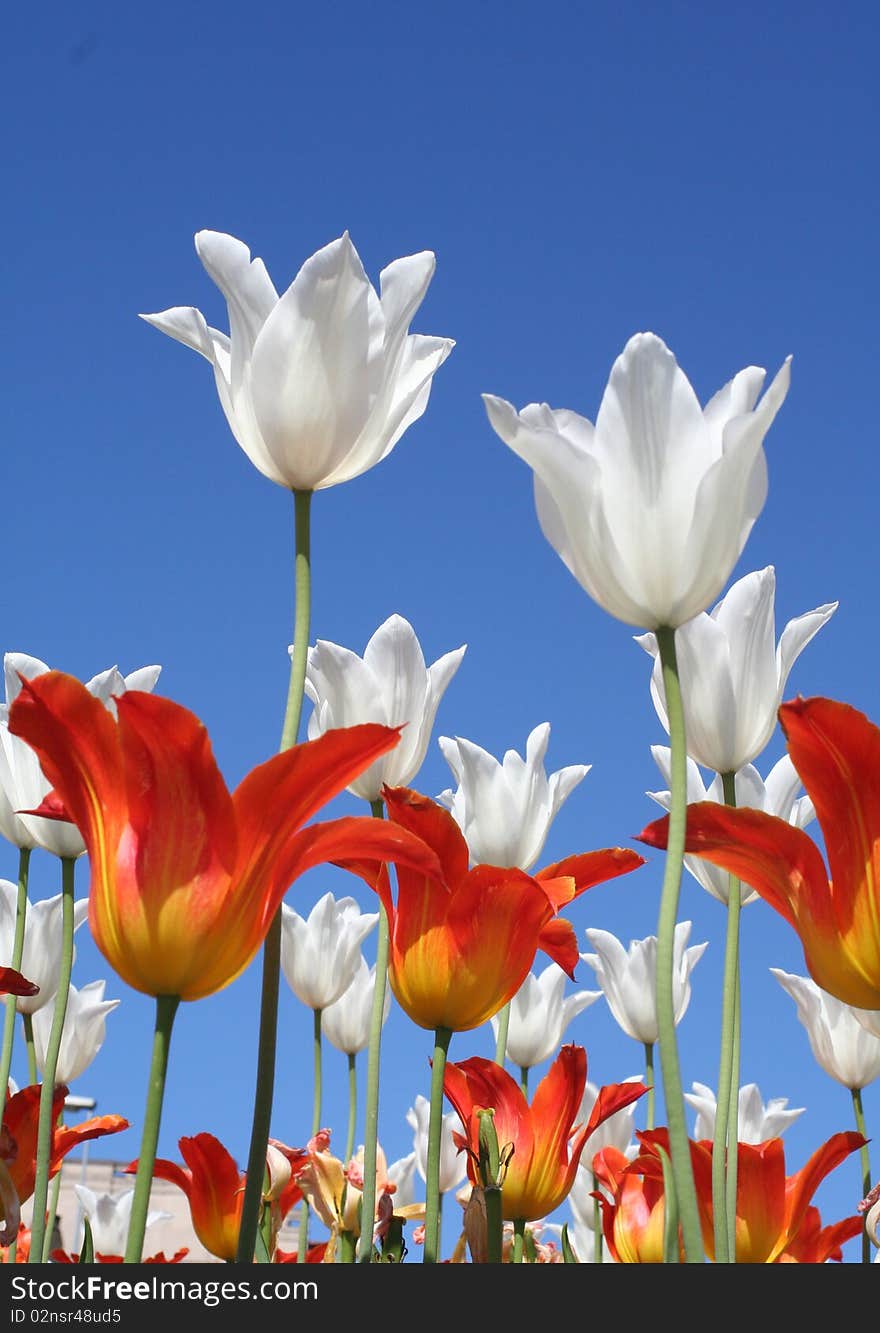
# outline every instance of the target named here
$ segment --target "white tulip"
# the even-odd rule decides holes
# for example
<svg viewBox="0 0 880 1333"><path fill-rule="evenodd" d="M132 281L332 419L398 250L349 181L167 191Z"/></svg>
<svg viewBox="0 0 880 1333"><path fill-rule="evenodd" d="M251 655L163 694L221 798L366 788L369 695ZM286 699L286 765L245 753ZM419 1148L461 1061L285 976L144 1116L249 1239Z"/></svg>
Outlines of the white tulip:
<svg viewBox="0 0 880 1333"><path fill-rule="evenodd" d="M774 766L763 781L754 765L748 764L735 773L736 806L756 809L778 817L798 828L805 828L815 816L815 810L810 797L797 795L801 788L801 779L787 753ZM727 904L729 892L729 874L701 857L685 855L684 865L702 887L720 902ZM716 774L709 787L705 787L696 762L688 756L687 763L687 804L709 801L724 804L723 780L720 774ZM666 782L670 782L671 769L670 748L663 746L651 746L651 752ZM667 811L671 810L671 791L667 790L646 793ZM746 884L741 884L741 901L743 906L756 900L759 895Z"/></svg>
<svg viewBox="0 0 880 1333"><path fill-rule="evenodd" d="M596 954L580 954L581 959L593 968L615 1019L624 1032L641 1043L651 1046L659 1039L656 1009L656 956L657 938L653 936L631 942L628 951L613 934L600 929L586 929L586 935ZM689 920L676 923L674 937L673 988L674 1020L678 1025L686 1011L691 997L690 974L707 947L707 943L686 947L692 924Z"/></svg>
<svg viewBox="0 0 880 1333"><path fill-rule="evenodd" d="M82 1184L75 1184L74 1189L83 1211L90 1223L95 1255L119 1256L125 1253L134 1193L133 1188L116 1195L106 1193L98 1194ZM173 1221L172 1214L166 1211L152 1210L147 1213L146 1225L147 1229L158 1221Z"/></svg>
<svg viewBox="0 0 880 1333"><path fill-rule="evenodd" d="M530 972L511 1002L506 1050L506 1058L521 1069L530 1069L548 1059L561 1045L564 1032L571 1021L602 996L602 992L578 991L564 998L566 975L557 964L552 963L539 975ZM497 1014L489 1020L497 1040L499 1020Z"/></svg>
<svg viewBox="0 0 880 1333"><path fill-rule="evenodd" d="M536 509L543 533L575 578L598 604L622 622L649 629L678 627L705 609L723 589L767 497L767 470L762 441L787 393L790 376L788 360L758 403L766 372L753 366L738 373L702 410L689 382L664 342L651 332L632 336L612 369L595 425L577 413L534 403L518 412L507 400L483 394L491 425L504 442L533 469Z"/></svg>
<svg viewBox="0 0 880 1333"><path fill-rule="evenodd" d="M799 1020L807 1033L813 1054L820 1067L832 1078L850 1090L860 1090L872 1083L880 1074L880 1037L871 1033L859 1020L859 1012L823 990L809 978L787 973L781 969L771 968L771 973L796 1003Z"/></svg>
<svg viewBox="0 0 880 1333"><path fill-rule="evenodd" d="M119 1000L104 1000L105 981L99 980L78 989L71 984L55 1074L55 1084L70 1084L91 1064L104 1042L106 1030L105 1016L121 1004ZM53 1006L44 1006L33 1015L33 1031L36 1061L41 1074L44 1070L53 1019Z"/></svg>
<svg viewBox="0 0 880 1333"><path fill-rule="evenodd" d="M195 235L196 254L228 302L230 335L209 327L199 310L180 306L141 318L203 355L213 367L220 402L235 439L258 470L279 485L301 491L321 490L360 475L388 455L408 427L426 410L433 376L453 348L453 340L408 334L409 325L423 299L435 269L435 256L427 251L396 260L381 272L378 296L370 282L347 232L310 257L280 298L260 258L252 260L248 247L231 235L202 230Z"/></svg>
<svg viewBox="0 0 880 1333"><path fill-rule="evenodd" d="M41 988L37 994L30 996L16 996L17 1013L34 1015L53 999L57 991L62 949L62 894L27 904L23 953L20 972ZM18 890L16 885L6 880L0 880L0 958L12 958L15 931ZM74 932L82 925L88 915L88 896L76 901L73 906Z"/></svg>
<svg viewBox="0 0 880 1333"><path fill-rule="evenodd" d="M410 623L396 613L387 619L369 639L362 659L352 651L328 641L320 640L309 650L304 691L315 706L308 723L308 737L313 740L329 729L369 722L404 727L398 744L359 775L346 790L370 802L380 799L383 784L391 787L411 785L424 760L440 701L461 662L466 645L443 655L427 668L419 641Z"/></svg>
<svg viewBox="0 0 880 1333"><path fill-rule="evenodd" d="M347 1055L355 1055L367 1048L369 1042L372 1004L375 987L375 966L370 967L361 955L357 970L348 987L338 999L322 1009L322 1031L336 1048ZM390 1011L391 999L390 989L386 988L383 1015L383 1025Z"/></svg>
<svg viewBox="0 0 880 1333"><path fill-rule="evenodd" d="M439 1190L444 1194L456 1189L465 1175L467 1169L465 1155L456 1145L452 1136L454 1131L462 1133L461 1121L455 1111L443 1115L440 1136ZM406 1117L408 1123L414 1130L413 1144L416 1169L423 1182L427 1177L428 1136L430 1107L428 1099L418 1094L413 1105L407 1112Z"/></svg>
<svg viewBox="0 0 880 1333"><path fill-rule="evenodd" d="M451 811L468 844L471 862L530 870L541 853L552 822L565 800L591 769L589 765L570 765L548 776L543 766L550 735L550 724L546 722L534 728L527 739L525 760L515 750L507 750L501 762L470 740L441 737L438 742L458 784L456 791L444 790L436 799Z"/></svg>
<svg viewBox="0 0 880 1333"><path fill-rule="evenodd" d="M788 1108L788 1098L771 1099L764 1105L758 1086L753 1083L740 1087L738 1094L737 1138L740 1143L758 1144L780 1136L803 1112L805 1108ZM694 1081L691 1093L685 1093L684 1098L697 1112L692 1138L696 1141L714 1140L717 1105L715 1093L706 1085Z"/></svg>
<svg viewBox="0 0 880 1333"><path fill-rule="evenodd" d="M799 654L837 609L838 603L825 604L788 622L777 645L775 637L775 569L770 566L737 580L710 613L702 612L677 631L675 643L683 700L687 751L695 761L719 773L733 773L755 760L771 739L790 671ZM637 637L636 641L654 660L650 691L659 719L668 732L668 720L657 636L651 633Z"/></svg>
<svg viewBox="0 0 880 1333"><path fill-rule="evenodd" d="M282 904L282 932L281 963L285 978L299 1000L313 1010L324 1010L341 997L355 978L361 958L360 945L379 920L379 914L362 914L356 901L350 897L335 899L332 893L326 893L315 905L307 918L301 917L286 904Z"/></svg>

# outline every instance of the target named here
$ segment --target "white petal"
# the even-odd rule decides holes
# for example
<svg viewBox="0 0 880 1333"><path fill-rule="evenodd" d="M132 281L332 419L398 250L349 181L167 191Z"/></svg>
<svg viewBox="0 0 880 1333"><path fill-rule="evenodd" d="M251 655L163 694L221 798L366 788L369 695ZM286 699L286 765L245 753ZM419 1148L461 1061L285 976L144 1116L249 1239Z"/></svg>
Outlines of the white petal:
<svg viewBox="0 0 880 1333"><path fill-rule="evenodd" d="M834 613L838 607L838 602L828 603L788 622L781 636L776 655L777 695L778 702L782 700L789 674L797 657L803 649Z"/></svg>

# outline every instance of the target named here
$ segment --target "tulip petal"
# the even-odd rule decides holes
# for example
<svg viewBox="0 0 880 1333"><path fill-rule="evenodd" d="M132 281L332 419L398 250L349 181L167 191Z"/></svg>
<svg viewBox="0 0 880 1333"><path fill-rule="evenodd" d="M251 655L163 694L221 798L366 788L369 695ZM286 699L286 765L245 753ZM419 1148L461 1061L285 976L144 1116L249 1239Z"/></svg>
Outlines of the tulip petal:
<svg viewBox="0 0 880 1333"><path fill-rule="evenodd" d="M867 1141L861 1134L854 1132L842 1132L834 1135L813 1154L805 1165L786 1182L786 1210L787 1232L774 1250L774 1257L783 1250L788 1239L796 1237L810 1203L817 1189L826 1176L854 1152L858 1151Z"/></svg>
<svg viewBox="0 0 880 1333"><path fill-rule="evenodd" d="M277 293L261 259L252 260L249 248L241 241L227 234L204 230L195 235L196 251L207 272L226 298L230 323L230 349L231 353L230 384L233 400L237 397L245 366L250 359L255 341L266 320L278 301Z"/></svg>
<svg viewBox="0 0 880 1333"><path fill-rule="evenodd" d="M385 788L384 795L389 819L407 829L432 847L438 856L442 870L442 882L451 887L459 883L468 872L469 858L467 843L452 815L429 798L409 788Z"/></svg>
<svg viewBox="0 0 880 1333"><path fill-rule="evenodd" d="M576 932L571 922L561 917L555 917L544 925L538 934L537 947L557 964L571 980L575 980L575 969L580 957L578 949Z"/></svg>
<svg viewBox="0 0 880 1333"><path fill-rule="evenodd" d="M39 993L40 987L23 976L20 972L8 967L0 967L0 994L9 995L22 995L31 996Z"/></svg>

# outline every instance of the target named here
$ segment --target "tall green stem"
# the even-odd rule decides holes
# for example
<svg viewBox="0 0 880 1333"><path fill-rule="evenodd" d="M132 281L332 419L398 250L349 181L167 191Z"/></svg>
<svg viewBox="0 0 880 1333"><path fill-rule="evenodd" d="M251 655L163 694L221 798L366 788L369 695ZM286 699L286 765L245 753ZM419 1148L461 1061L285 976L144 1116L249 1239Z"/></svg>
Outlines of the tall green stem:
<svg viewBox="0 0 880 1333"><path fill-rule="evenodd" d="M16 914L11 965L14 970L20 971L23 953L27 905L27 892L30 849L22 848L19 855L19 869ZM13 994L6 997L2 1044L0 1055L0 1121L5 1113L15 1029L16 998Z"/></svg>
<svg viewBox="0 0 880 1333"><path fill-rule="evenodd" d="M653 1130L655 1126L655 1088L654 1065L654 1044L645 1042L644 1046L645 1058L645 1084L647 1088L646 1101L646 1130Z"/></svg>
<svg viewBox="0 0 880 1333"><path fill-rule="evenodd" d="M528 1099L529 1077L529 1067L520 1067L520 1088L525 1098Z"/></svg>
<svg viewBox="0 0 880 1333"><path fill-rule="evenodd" d="M349 1097L348 1124L346 1141L345 1160L350 1161L353 1155L356 1126L357 1096L357 1084L356 1055L349 1053L348 1058L348 1083Z"/></svg>
<svg viewBox="0 0 880 1333"><path fill-rule="evenodd" d="M735 1236L731 1239L728 1222L728 1175L731 1158L737 1154L738 1114L732 1114L733 1106L738 1107L738 1087L736 1099L732 1097L735 1048L736 999L739 973L739 945L741 898L740 880L732 873L728 878L727 922L723 978L719 1068L712 1156L712 1189L715 1263L735 1262ZM727 772L722 775L724 801L727 806L736 807L735 773Z"/></svg>
<svg viewBox="0 0 880 1333"><path fill-rule="evenodd" d="M505 1062L510 1021L511 1001L508 1001L498 1013L498 1029L496 1041L496 1048L494 1062L503 1068Z"/></svg>
<svg viewBox="0 0 880 1333"><path fill-rule="evenodd" d="M142 1135L124 1261L128 1263L141 1263L142 1254L162 1112L171 1036L174 1020L180 1001L178 996L157 996L156 1001L156 1013L151 1061Z"/></svg>
<svg viewBox="0 0 880 1333"><path fill-rule="evenodd" d="M313 1107L311 1137L315 1137L321 1127L322 1088L322 1031L321 1027L322 1009L314 1009L313 1014ZM303 1198L300 1211L298 1238L298 1263L305 1263L307 1250L309 1208L307 1199Z"/></svg>
<svg viewBox="0 0 880 1333"><path fill-rule="evenodd" d="M601 1205L597 1197L593 1199L593 1242L594 1246L593 1263L604 1263L603 1246L603 1226ZM598 1191L599 1185L594 1174L592 1175L593 1192Z"/></svg>
<svg viewBox="0 0 880 1333"><path fill-rule="evenodd" d="M487 1263L503 1263L503 1232L502 1189L496 1185L483 1190L486 1210L487 1238Z"/></svg>
<svg viewBox="0 0 880 1333"><path fill-rule="evenodd" d="M38 1074L33 1027L33 1016L26 1012L22 1017L22 1022L28 1069L28 1083L32 1086L38 1083Z"/></svg>
<svg viewBox="0 0 880 1333"><path fill-rule="evenodd" d="M522 1263L526 1222L526 1219L516 1219L513 1224L513 1244L511 1260L512 1263Z"/></svg>
<svg viewBox="0 0 880 1333"><path fill-rule="evenodd" d="M872 1179L868 1145L866 1141L860 1150L860 1156L862 1172L862 1197L866 1197L870 1191ZM857 1131L866 1139L866 1125L863 1108L861 1089L852 1089L851 1093ZM868 1264L872 1262L871 1251L872 1247L867 1231L863 1228L862 1241L862 1264Z"/></svg>
<svg viewBox="0 0 880 1333"><path fill-rule="evenodd" d="M451 1030L439 1026L435 1032L435 1041L432 1068L426 1171L426 1199L425 1232L423 1263L438 1263L440 1250L440 1196L439 1181L442 1126L443 1090L447 1053L452 1034Z"/></svg>
<svg viewBox="0 0 880 1333"><path fill-rule="evenodd" d="M58 1170L52 1180L49 1198L48 1217L43 1243L42 1262L46 1263L50 1261L51 1245L57 1216L62 1170ZM59 1128L64 1124L63 1108L56 1123Z"/></svg>
<svg viewBox="0 0 880 1333"><path fill-rule="evenodd" d="M46 1225L46 1214L51 1153L56 1117L53 1111L56 1071L68 1001L74 945L74 894L75 858L62 857L62 940L57 992L55 997L52 1022L45 1056L39 1106L30 1263L41 1263Z"/></svg>
<svg viewBox="0 0 880 1333"><path fill-rule="evenodd" d="M376 1199L376 1178L381 1045L385 1003L390 936L388 916L380 901L374 981L368 1049L365 1106L364 1152L361 1232L358 1245L357 1260L361 1263L371 1263L373 1253L373 1226L366 1221L375 1217ZM384 817L384 803L380 798L370 802L373 817L380 818Z"/></svg>
<svg viewBox="0 0 880 1333"><path fill-rule="evenodd" d="M281 957L281 910L280 906L267 933L263 951L260 1022L253 1117L240 1230L236 1262L252 1263L256 1246L274 1092ZM311 580L310 559L310 515L311 491L294 491L295 513L295 603L294 636L287 701L279 751L286 751L296 742L301 718L310 629Z"/></svg>
<svg viewBox="0 0 880 1333"><path fill-rule="evenodd" d="M674 946L686 833L687 783L685 724L677 664L674 628L660 627L655 632L662 666L669 729L671 757L671 804L668 828L668 839L657 931L656 1001L661 1066L673 1178L677 1197L686 1262L703 1263L704 1257L699 1212L688 1139L676 1033L674 995Z"/></svg>

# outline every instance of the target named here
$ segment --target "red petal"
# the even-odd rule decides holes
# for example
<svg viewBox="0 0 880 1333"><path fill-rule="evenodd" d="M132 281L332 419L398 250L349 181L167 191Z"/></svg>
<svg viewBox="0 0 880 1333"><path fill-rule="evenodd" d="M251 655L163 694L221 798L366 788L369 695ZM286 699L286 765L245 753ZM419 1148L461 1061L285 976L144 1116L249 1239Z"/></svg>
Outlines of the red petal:
<svg viewBox="0 0 880 1333"><path fill-rule="evenodd" d="M543 926L538 936L537 947L561 967L573 981L575 968L580 958L575 930L570 921L560 917L555 917Z"/></svg>
<svg viewBox="0 0 880 1333"><path fill-rule="evenodd" d="M382 789L389 819L412 832L434 848L442 867L442 879L451 889L468 873L469 855L466 841L450 812L429 798L409 788L399 787Z"/></svg>
<svg viewBox="0 0 880 1333"><path fill-rule="evenodd" d="M545 867L534 875L539 881L561 877L570 876L575 880L575 898L591 887L629 872L646 863L645 859L633 850L617 847L613 847L570 856Z"/></svg>
<svg viewBox="0 0 880 1333"><path fill-rule="evenodd" d="M40 987L27 979L19 972L11 968L0 967L0 994L7 994L29 996L39 993Z"/></svg>

